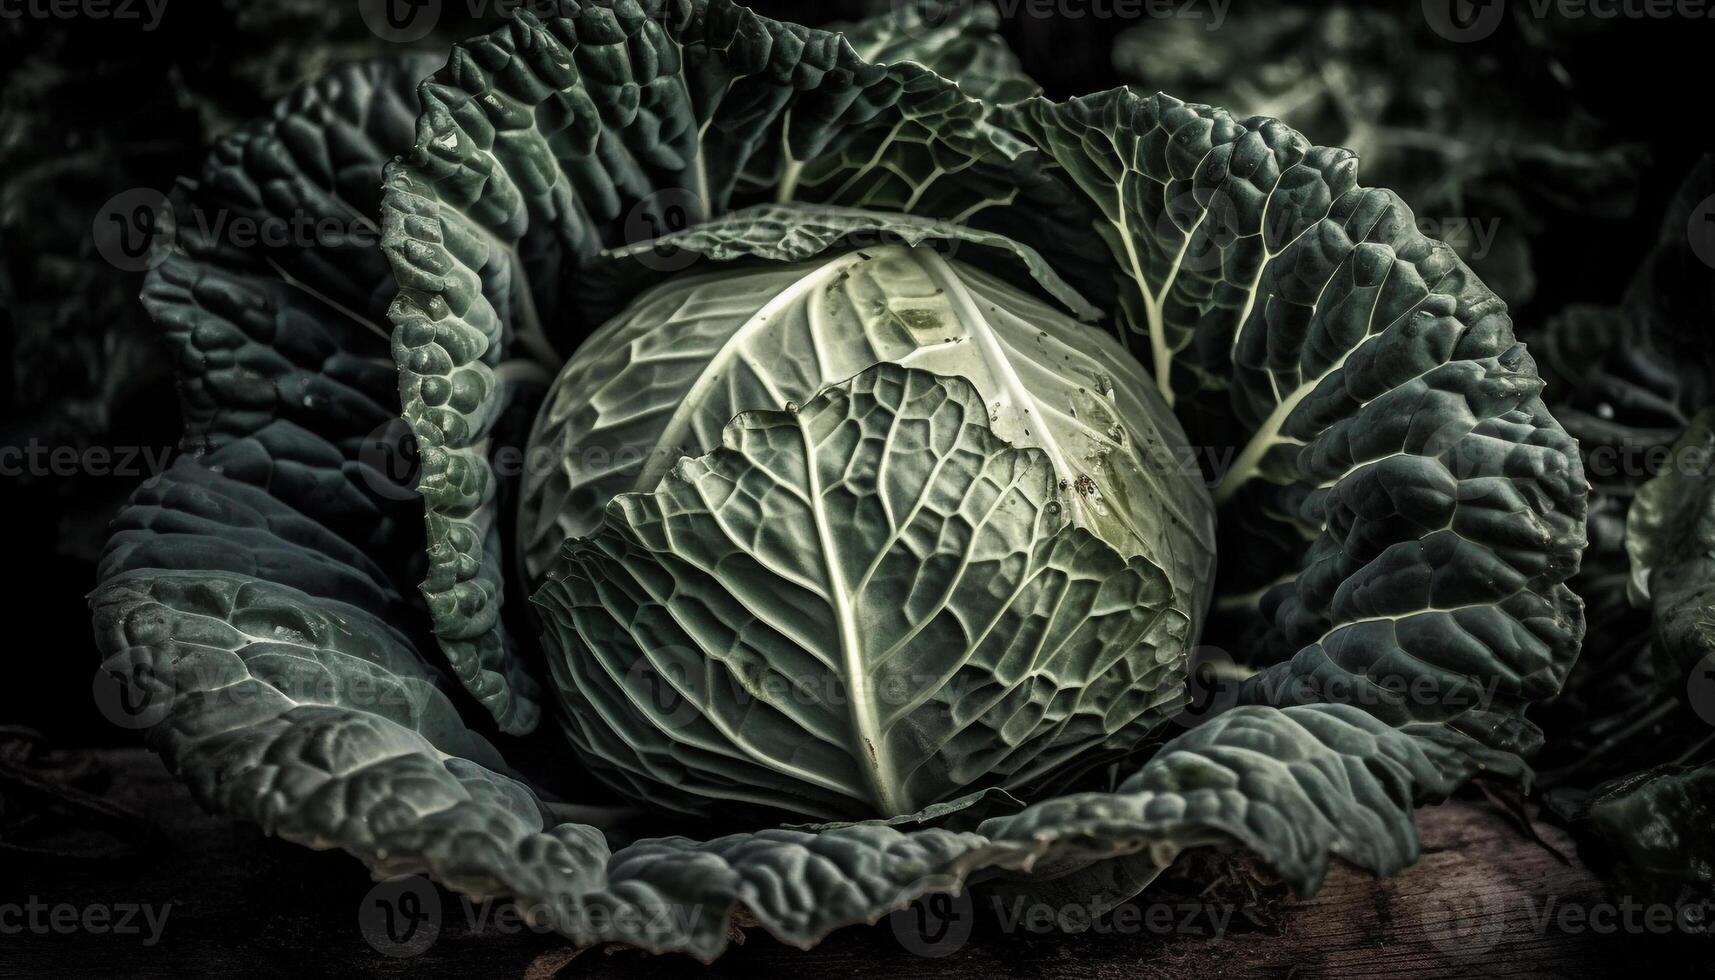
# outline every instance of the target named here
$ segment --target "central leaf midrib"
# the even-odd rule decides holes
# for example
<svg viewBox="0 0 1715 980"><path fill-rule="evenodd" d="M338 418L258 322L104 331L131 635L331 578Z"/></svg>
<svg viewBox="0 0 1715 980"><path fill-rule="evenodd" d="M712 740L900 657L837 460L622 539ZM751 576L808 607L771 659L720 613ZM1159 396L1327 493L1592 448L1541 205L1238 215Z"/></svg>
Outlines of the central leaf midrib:
<svg viewBox="0 0 1715 980"><path fill-rule="evenodd" d="M814 444L801 413L793 413L804 451L808 504L818 537L819 549L828 583L828 601L835 618L845 676L848 710L853 738L851 754L865 780L878 813L885 817L916 811L899 782L877 708L870 695L867 652L838 559L837 546L824 508Z"/></svg>

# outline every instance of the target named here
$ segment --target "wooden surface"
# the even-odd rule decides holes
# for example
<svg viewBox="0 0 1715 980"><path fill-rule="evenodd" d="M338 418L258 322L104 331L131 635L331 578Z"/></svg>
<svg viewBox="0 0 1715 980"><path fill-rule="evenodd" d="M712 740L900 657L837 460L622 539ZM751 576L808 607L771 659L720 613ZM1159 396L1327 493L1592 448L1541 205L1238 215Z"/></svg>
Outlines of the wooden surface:
<svg viewBox="0 0 1715 980"><path fill-rule="evenodd" d="M313 853L204 815L150 755L125 749L103 754L115 774L105 797L147 815L163 831L160 841L126 858L96 860L0 855L0 922L0 977L352 976L521 977L695 976L1144 978L1187 977L1608 977L1642 969L1652 976L1692 976L1688 954L1709 962L1707 943L1677 935L1600 934L1579 926L1581 911L1607 908L1600 885L1585 869L1528 838L1491 808L1460 802L1420 812L1425 854L1414 869L1382 881L1340 865L1315 899L1288 899L1264 915L1234 915L1220 937L1212 934L1224 907L1172 898L1151 910L1149 893L1112 928L1075 935L1006 928L994 915L974 915L970 938L926 946L912 918L840 931L809 953L789 949L754 931L711 968L679 956L649 957L635 951L574 953L556 937L472 922L469 907L443 891L438 935L415 956L386 956L366 939L359 913L375 885L355 861L338 853ZM138 932L122 934L31 928L15 909L34 899L37 909L108 907L115 922L132 906ZM1575 849L1557 830L1538 827L1547 842L1570 858ZM160 921L158 940L148 945L143 905ZM991 897L978 895L977 909L994 907Z"/></svg>

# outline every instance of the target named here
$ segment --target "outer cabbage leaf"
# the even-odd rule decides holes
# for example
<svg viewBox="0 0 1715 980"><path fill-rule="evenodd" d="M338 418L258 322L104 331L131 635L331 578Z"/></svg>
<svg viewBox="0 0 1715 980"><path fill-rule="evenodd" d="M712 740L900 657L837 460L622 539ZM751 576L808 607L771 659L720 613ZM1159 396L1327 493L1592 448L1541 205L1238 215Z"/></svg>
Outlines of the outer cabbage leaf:
<svg viewBox="0 0 1715 980"><path fill-rule="evenodd" d="M246 249L211 235L210 213L257 224L295 214L348 217L379 205L374 175L413 118L410 89L427 65L418 57L346 66L283 101L274 116L234 133L216 149L196 186L180 189L175 246L147 279L143 302L162 329L180 372L186 451L166 473L140 487L118 517L100 564L102 583L93 596L97 636L110 670L137 686L152 745L191 780L205 803L235 812L264 804L264 786L218 784L225 753L243 750L250 726L283 726L315 707L346 705L388 720L446 752L500 768L500 758L484 740L466 730L432 669L413 651L428 636L410 626L423 618L420 604L408 599L421 555L417 507L376 467L395 380L379 322L387 300L385 263L361 234L327 239L316 254L289 246Z"/></svg>
<svg viewBox="0 0 1715 980"><path fill-rule="evenodd" d="M178 235L189 256L171 257L146 281L145 303L179 348L191 448L205 451L276 421L300 424L331 413L353 424L339 448L348 454L362 442L371 448L361 459L373 468L399 465L386 428L395 398L372 384L387 371L385 350L354 348L330 327L307 328L306 321L386 338L385 313L392 292L388 266L377 244L381 230L365 216L376 211L375 167L409 143L414 112L411 86L433 62L418 55L401 61L374 63L369 75L345 68L281 101L273 119L241 130L217 145L194 192L182 191ZM527 731L540 714L535 683L516 659L496 656L480 661L453 659L455 674L509 731ZM205 239L222 227L301 230L251 250ZM417 533L398 534L393 523L372 526L375 548L393 553L423 541ZM380 493L409 497L391 473L377 472L372 482ZM304 240L303 228L339 228Z"/></svg>
<svg viewBox="0 0 1715 980"><path fill-rule="evenodd" d="M433 723L446 716L406 681L360 674L389 648L345 629L288 647L235 627L211 631L208 622L225 617L271 630L283 615L295 626L319 625L291 615L296 600L251 583L233 591L193 576L187 581L118 581L96 601L98 634L109 648L139 651L113 668L181 659L173 680L178 686L158 742L204 804L257 823L286 839L321 848L336 843L382 875L428 873L475 898L513 897L544 914L546 923L577 943L624 942L654 951L680 950L710 961L724 949L738 913L786 942L807 947L840 925L874 921L925 894L957 891L981 876L1138 853L1159 869L1184 847L1238 841L1268 856L1296 888L1314 890L1332 852L1384 873L1414 860L1418 844L1410 819L1410 787L1433 778L1433 769L1411 741L1352 708L1236 709L1211 721L1145 767L1120 793L1069 796L984 822L974 831L907 829L874 820L819 831L779 828L697 842L680 837L649 839L611 853L595 827L553 821L525 785L471 761ZM333 675L291 684L267 665L286 653ZM413 710L382 713L374 706L390 702ZM190 651L205 667L194 672L184 660Z"/></svg>
<svg viewBox="0 0 1715 980"><path fill-rule="evenodd" d="M1439 763L1456 776L1487 767L1521 771L1517 753L1534 750L1540 735L1522 716L1524 705L1555 693L1575 656L1582 630L1581 605L1563 583L1577 568L1584 537L1586 484L1575 444L1542 406L1536 366L1514 338L1504 304L1477 281L1447 246L1424 237L1397 196L1357 185L1350 153L1314 146L1274 119L1234 120L1226 112L1121 89L1060 104L1038 99L1000 110L1000 117L1029 135L1102 210L1101 233L1112 249L1128 328L1153 357L1157 381L1222 376L1241 445L1215 491L1225 520L1284 523L1310 541L1294 569L1264 595L1263 611L1272 624L1265 647L1297 652L1254 677L1240 696L1268 704L1353 703L1433 744Z"/></svg>
<svg viewBox="0 0 1715 980"><path fill-rule="evenodd" d="M345 539L351 547L330 552L332 575L363 567L373 587L354 594L329 586L329 598L386 597L406 623L411 569L422 550L413 501L396 492L378 436L394 415L382 317L388 300L386 265L361 225L319 238L314 249L292 240L247 249L217 232L223 226L270 228L299 214L352 222L377 204L377 189L365 175L410 131L412 76L427 67L420 57L349 65L283 100L273 116L239 130L216 147L199 178L176 192L174 246L146 279L142 302L163 333L175 363L186 426L181 445L186 454L163 482L141 486L108 546L102 575L115 574L115 564L203 570L246 561L264 565L270 548L257 539L184 561L171 558L174 547L206 548L205 528L180 525L217 498L244 502L258 535L284 535L283 546ZM171 515L173 533L139 538L159 555L147 560L131 556L130 524L164 520ZM269 497L316 507L316 518L288 532L270 512ZM239 518L216 507L207 516L217 524Z"/></svg>
<svg viewBox="0 0 1715 980"><path fill-rule="evenodd" d="M1190 623L1160 567L1115 551L1084 523L1049 451L1013 446L990 427L990 405L969 382L884 362L785 411L746 411L727 427L720 449L676 466L653 492L614 497L594 534L571 539L534 600L547 617L553 668L570 705L566 732L588 761L638 799L695 814L728 800L827 818L904 815L988 781L1024 787L1095 748L1130 748L1184 703L1183 664Z"/></svg>

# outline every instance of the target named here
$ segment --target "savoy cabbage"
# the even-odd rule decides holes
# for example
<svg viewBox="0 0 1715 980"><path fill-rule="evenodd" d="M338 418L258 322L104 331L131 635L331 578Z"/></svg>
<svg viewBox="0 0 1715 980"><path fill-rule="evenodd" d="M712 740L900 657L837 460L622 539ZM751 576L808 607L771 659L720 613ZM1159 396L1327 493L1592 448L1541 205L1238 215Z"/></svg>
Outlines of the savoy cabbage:
<svg viewBox="0 0 1715 980"><path fill-rule="evenodd" d="M344 848L379 873L425 873L469 895L519 898L571 939L718 956L739 921L801 946L934 893L1001 878L1025 889L1052 877L1126 899L1187 847L1243 845L1308 893L1336 855L1383 874L1418 856L1412 811L1482 772L1519 776L1541 737L1523 711L1561 688L1583 632L1582 605L1567 587L1585 542L1585 482L1575 444L1542 404L1543 383L1499 300L1388 191L1360 186L1351 152L1313 145L1284 124L1124 88L1059 102L1036 95L978 10L932 25L908 8L838 34L772 21L727 0L595 0L460 43L438 71L411 57L339 67L223 141L175 206L245 215L373 215L380 237L242 250L187 221L143 291L179 367L188 454L136 493L115 524L91 603L107 666L161 706L149 740L206 805L308 846ZM1199 627L1217 614L1261 622L1228 706L1202 719L1178 715ZM391 471L402 415L419 459L407 493ZM1121 767L1113 781L1079 777L1097 760Z"/></svg>

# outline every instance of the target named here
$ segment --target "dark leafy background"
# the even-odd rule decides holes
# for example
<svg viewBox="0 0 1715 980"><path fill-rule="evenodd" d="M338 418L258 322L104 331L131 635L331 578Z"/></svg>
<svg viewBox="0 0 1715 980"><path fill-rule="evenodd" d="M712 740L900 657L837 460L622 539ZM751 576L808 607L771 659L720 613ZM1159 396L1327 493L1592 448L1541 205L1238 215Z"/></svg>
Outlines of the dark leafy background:
<svg viewBox="0 0 1715 980"><path fill-rule="evenodd" d="M1494 245L1467 258L1511 305L1521 335L1550 369L1550 403L1603 412L1589 378L1565 367L1607 356L1628 340L1578 348L1576 323L1648 319L1653 296L1689 296L1693 327L1710 323L1709 269L1663 257L1663 222L1700 155L1715 145L1708 114L1706 63L1715 27L1669 19L1536 19L1512 10L1489 39L1451 44L1430 31L1417 2L1382 8L1235 1L1219 30L1211 30L1207 3L1179 7L1202 18L1097 17L1086 12L1115 7L1114 5L1005 3L1005 34L1027 70L1058 98L1131 82L1232 109L1277 113L1320 144L1360 144L1365 182L1395 188L1431 223L1493 222ZM168 9L154 31L121 20L0 21L0 332L8 355L0 375L0 445L170 448L180 429L166 359L136 299L142 275L115 270L98 255L90 231L106 200L130 188L167 189L176 175L195 172L209 142L332 62L394 48L367 31L352 1L217 2ZM0 684L0 723L27 725L66 745L127 743L132 736L104 723L89 694L95 659L84 602L107 521L136 478L88 475L0 477L12 531L12 655L34 679ZM1587 712L1632 710L1654 696L1634 638L1649 625L1624 611L1623 583L1605 566L1577 583L1595 612L1586 660L1565 700L1540 715L1551 736L1583 734ZM1587 813L1579 762L1603 746L1567 737L1560 753L1546 758L1557 812L1576 821ZM860 0L813 4L778 1L753 4L767 14L814 24L859 16L873 6ZM1712 338L1693 332L1672 360L1695 377L1676 412L1691 414ZM463 3L448 3L429 50L482 25ZM1604 779L1652 761L1608 749ZM1617 530L1592 528L1593 548L1617 548ZM1642 700L1601 709L1599 693Z"/></svg>

